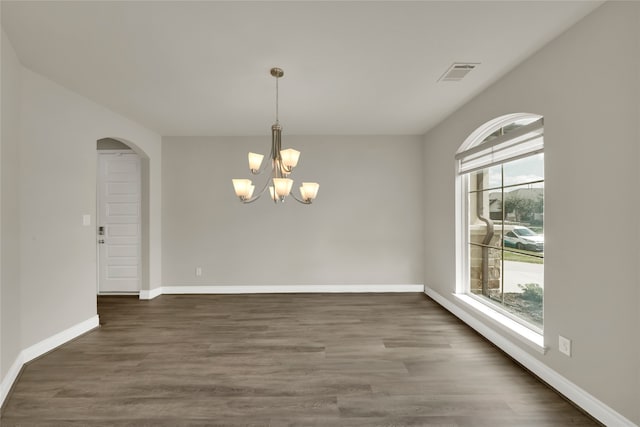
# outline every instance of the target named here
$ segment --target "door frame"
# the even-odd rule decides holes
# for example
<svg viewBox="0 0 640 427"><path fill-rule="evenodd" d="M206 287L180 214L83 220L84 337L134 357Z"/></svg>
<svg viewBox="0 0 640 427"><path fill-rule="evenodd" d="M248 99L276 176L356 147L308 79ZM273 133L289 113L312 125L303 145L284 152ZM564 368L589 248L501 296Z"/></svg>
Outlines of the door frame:
<svg viewBox="0 0 640 427"><path fill-rule="evenodd" d="M100 187L101 183L100 170L100 155L127 154L135 154L139 157L141 169L142 165L143 157L135 150L130 148L128 149L102 149L96 150L96 222L94 230L95 231L96 259L96 295L139 295L143 287L143 273L144 269L143 264L143 208L144 196L143 173L142 168L140 171L139 177L140 199L140 212L138 216L138 222L139 232L137 245L138 249L138 265L139 269L138 290L129 292L113 292L101 293L100 288L101 277L100 272L100 245L98 242L100 238L99 229L101 216L100 209L100 198L101 194Z"/></svg>

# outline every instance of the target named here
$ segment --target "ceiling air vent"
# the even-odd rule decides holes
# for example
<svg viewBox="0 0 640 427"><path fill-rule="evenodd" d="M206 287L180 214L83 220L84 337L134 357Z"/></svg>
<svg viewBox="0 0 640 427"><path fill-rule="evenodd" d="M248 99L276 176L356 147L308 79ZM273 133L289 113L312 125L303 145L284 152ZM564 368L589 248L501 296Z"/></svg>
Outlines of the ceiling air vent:
<svg viewBox="0 0 640 427"><path fill-rule="evenodd" d="M463 79L468 73L477 67L480 63L454 63L439 79L438 81L459 81Z"/></svg>

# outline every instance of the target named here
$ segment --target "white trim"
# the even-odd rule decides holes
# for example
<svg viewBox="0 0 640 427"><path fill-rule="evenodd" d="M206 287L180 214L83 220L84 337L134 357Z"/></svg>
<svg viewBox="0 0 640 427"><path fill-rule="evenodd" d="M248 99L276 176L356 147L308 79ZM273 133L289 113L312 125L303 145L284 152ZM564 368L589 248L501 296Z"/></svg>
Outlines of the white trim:
<svg viewBox="0 0 640 427"><path fill-rule="evenodd" d="M546 354L548 348L544 346L544 336L503 314L494 308L466 294L452 294L459 300L485 316L496 322L501 326L514 333L517 338L541 354Z"/></svg>
<svg viewBox="0 0 640 427"><path fill-rule="evenodd" d="M23 365L64 344L93 329L99 327L99 316L96 315L88 319L56 334L45 339L21 351L0 384L0 406L2 406L11 388L18 377Z"/></svg>
<svg viewBox="0 0 640 427"><path fill-rule="evenodd" d="M162 287L158 287L148 290L141 290L139 293L139 299L142 300L150 300L162 295Z"/></svg>
<svg viewBox="0 0 640 427"><path fill-rule="evenodd" d="M469 239L469 229L468 225L469 209L469 202L466 196L468 188L468 176L461 176L457 174L457 169L458 165L456 161L455 200L455 216L456 226L455 230L456 268L456 293L461 293L465 291L466 285L466 278L470 277L469 262L466 261L469 259L469 245L466 243Z"/></svg>
<svg viewBox="0 0 640 427"><path fill-rule="evenodd" d="M407 292L424 292L424 285L420 284L377 284L373 285L259 285L214 285L192 286L165 286L148 291L140 291L140 299L151 299L162 294L251 294L274 293L362 293Z"/></svg>
<svg viewBox="0 0 640 427"><path fill-rule="evenodd" d="M493 148L504 143L520 137L526 136L530 133L542 129L544 126L544 120L542 116L539 119L533 122L516 129L506 134L500 136L490 141L480 144L481 140L472 145L471 147L463 151L456 153L454 159L460 160L467 156L471 155L489 148Z"/></svg>
<svg viewBox="0 0 640 427"><path fill-rule="evenodd" d="M131 149L97 149L98 154L102 153L107 154L138 154L135 150Z"/></svg>
<svg viewBox="0 0 640 427"><path fill-rule="evenodd" d="M139 295L139 291L133 291L127 292L121 291L118 291L114 292L100 292L96 295L101 296L130 296Z"/></svg>
<svg viewBox="0 0 640 427"><path fill-rule="evenodd" d="M88 319L54 335L43 340L27 348L22 351L24 364L60 346L73 339L99 326L99 316L96 315Z"/></svg>
<svg viewBox="0 0 640 427"><path fill-rule="evenodd" d="M500 333L473 316L465 310L425 285L425 293L431 298L479 333L552 387L599 421L606 425L625 427L638 427L634 423L598 399L563 376L509 340Z"/></svg>
<svg viewBox="0 0 640 427"><path fill-rule="evenodd" d="M487 122L477 128L468 136L456 152L457 154L465 151L477 144L481 143L486 137L502 127L519 120L528 119L536 119L543 118L542 115L529 113L513 113L498 117Z"/></svg>
<svg viewBox="0 0 640 427"><path fill-rule="evenodd" d="M12 387L19 375L24 362L23 363L22 356L22 351L16 359L0 384L0 406L1 408Z"/></svg>

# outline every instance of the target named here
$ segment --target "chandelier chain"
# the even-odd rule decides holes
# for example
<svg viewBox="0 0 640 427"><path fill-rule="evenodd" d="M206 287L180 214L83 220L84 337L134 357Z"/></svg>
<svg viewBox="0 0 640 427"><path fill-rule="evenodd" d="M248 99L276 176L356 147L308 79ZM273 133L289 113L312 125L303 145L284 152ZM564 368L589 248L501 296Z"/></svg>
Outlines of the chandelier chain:
<svg viewBox="0 0 640 427"><path fill-rule="evenodd" d="M279 124L279 89L278 82L279 78L277 76L276 79L276 118L275 123L278 124Z"/></svg>

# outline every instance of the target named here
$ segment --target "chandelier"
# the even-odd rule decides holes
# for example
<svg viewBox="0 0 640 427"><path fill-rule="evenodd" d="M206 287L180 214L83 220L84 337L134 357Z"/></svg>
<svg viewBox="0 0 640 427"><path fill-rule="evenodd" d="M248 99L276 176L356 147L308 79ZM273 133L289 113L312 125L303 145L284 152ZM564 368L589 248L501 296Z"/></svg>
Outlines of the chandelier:
<svg viewBox="0 0 640 427"><path fill-rule="evenodd" d="M271 68L270 73L276 80L276 114L275 122L271 127L272 139L270 156L271 169L270 176L258 193L254 194L255 187L250 179L232 179L235 192L242 203L251 203L261 197L268 187L271 199L276 203L284 201L286 197L290 195L297 201L304 204L311 204L317 195L319 184L314 182L303 182L300 188L300 198L292 192L293 180L289 176L298 163L300 152L290 148L281 150L281 141L282 127L279 123L278 110L278 79L284 76L283 70L279 68ZM263 172L269 162L262 166L263 155L249 152L248 156L249 168L253 175L257 175Z"/></svg>

